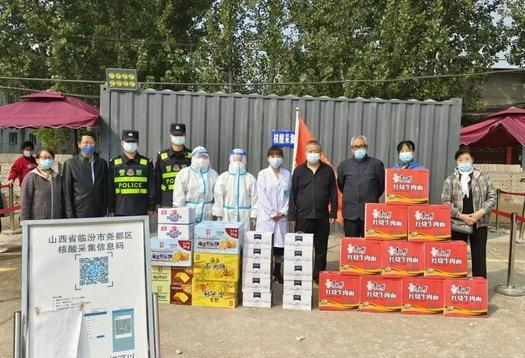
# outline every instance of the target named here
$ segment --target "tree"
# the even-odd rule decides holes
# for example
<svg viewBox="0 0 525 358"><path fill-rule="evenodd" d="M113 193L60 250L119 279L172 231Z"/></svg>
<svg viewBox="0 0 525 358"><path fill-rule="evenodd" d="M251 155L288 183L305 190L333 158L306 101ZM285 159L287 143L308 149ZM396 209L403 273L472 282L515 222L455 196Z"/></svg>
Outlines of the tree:
<svg viewBox="0 0 525 358"><path fill-rule="evenodd" d="M510 50L508 58L509 63L522 67L525 67L525 2L522 0L508 0L506 5L506 11L503 13L504 17L508 17L511 21L511 23L507 30L507 34L510 39Z"/></svg>

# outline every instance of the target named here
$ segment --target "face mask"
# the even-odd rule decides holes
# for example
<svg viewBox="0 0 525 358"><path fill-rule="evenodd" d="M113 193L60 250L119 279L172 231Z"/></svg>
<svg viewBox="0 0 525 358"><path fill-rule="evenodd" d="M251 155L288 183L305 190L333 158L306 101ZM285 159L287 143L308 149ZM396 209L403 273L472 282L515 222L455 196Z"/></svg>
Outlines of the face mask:
<svg viewBox="0 0 525 358"><path fill-rule="evenodd" d="M172 134L171 139L171 143L174 145L183 145L185 142L185 136L173 136Z"/></svg>
<svg viewBox="0 0 525 358"><path fill-rule="evenodd" d="M411 152L400 152L399 154L399 158L401 162L407 163L412 161L413 159L413 153Z"/></svg>
<svg viewBox="0 0 525 358"><path fill-rule="evenodd" d="M95 146L90 144L88 144L81 148L82 155L83 154L87 156L91 156L95 151Z"/></svg>
<svg viewBox="0 0 525 358"><path fill-rule="evenodd" d="M200 158L196 159L196 165L197 169L207 169L209 166L209 159L203 158Z"/></svg>
<svg viewBox="0 0 525 358"><path fill-rule="evenodd" d="M319 162L320 158L320 153L307 153L307 162L311 164L315 164Z"/></svg>
<svg viewBox="0 0 525 358"><path fill-rule="evenodd" d="M30 157L32 156L33 151L29 150L24 150L23 153L24 156L29 158Z"/></svg>
<svg viewBox="0 0 525 358"><path fill-rule="evenodd" d="M361 148L354 151L354 156L357 160L361 160L362 159L366 156L367 152L366 149Z"/></svg>
<svg viewBox="0 0 525 358"><path fill-rule="evenodd" d="M39 161L39 165L42 170L47 170L51 169L54 163L53 159L43 159Z"/></svg>
<svg viewBox="0 0 525 358"><path fill-rule="evenodd" d="M269 158L268 161L272 168L276 169L280 167L282 163L283 159L279 157L271 157L273 158Z"/></svg>
<svg viewBox="0 0 525 358"><path fill-rule="evenodd" d="M128 153L134 153L137 151L138 147L138 143L130 142L126 142L122 144L124 151Z"/></svg>
<svg viewBox="0 0 525 358"><path fill-rule="evenodd" d="M473 167L472 162L463 162L459 163L458 161L457 165L458 171L463 174L467 174L472 173L473 169Z"/></svg>

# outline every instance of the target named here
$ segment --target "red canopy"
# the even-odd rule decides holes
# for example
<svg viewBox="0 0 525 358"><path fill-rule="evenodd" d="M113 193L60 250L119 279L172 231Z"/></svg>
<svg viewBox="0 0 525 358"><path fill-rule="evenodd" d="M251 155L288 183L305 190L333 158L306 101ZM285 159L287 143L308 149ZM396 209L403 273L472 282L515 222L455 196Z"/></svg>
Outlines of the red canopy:
<svg viewBox="0 0 525 358"><path fill-rule="evenodd" d="M12 127L19 128L33 128L50 127L54 128L63 127L71 128L90 127L97 127L99 119L99 110L89 104L74 97L65 95L59 92L46 91L34 93L20 98L27 100L21 102L0 106L0 128Z"/></svg>
<svg viewBox="0 0 525 358"><path fill-rule="evenodd" d="M510 107L502 111L495 113L489 116L483 121L463 128L460 132L460 138L461 144L467 144L482 147L504 147L518 145L525 145L525 109L514 107Z"/></svg>

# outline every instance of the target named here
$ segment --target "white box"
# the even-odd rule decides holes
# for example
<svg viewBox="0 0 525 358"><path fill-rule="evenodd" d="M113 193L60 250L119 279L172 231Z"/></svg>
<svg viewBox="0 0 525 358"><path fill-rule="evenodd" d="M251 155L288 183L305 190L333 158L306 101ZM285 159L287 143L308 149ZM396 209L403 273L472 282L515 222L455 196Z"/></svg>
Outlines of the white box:
<svg viewBox="0 0 525 358"><path fill-rule="evenodd" d="M298 279L305 280L312 280L313 270L313 262L304 262L285 260L284 263L284 268L283 272L284 280L294 280Z"/></svg>
<svg viewBox="0 0 525 358"><path fill-rule="evenodd" d="M313 262L314 254L313 247L289 246L284 249L284 261L294 261L309 262Z"/></svg>
<svg viewBox="0 0 525 358"><path fill-rule="evenodd" d="M308 311L312 310L312 291L308 292L304 291L305 292L283 293L283 309L299 310L303 310Z"/></svg>
<svg viewBox="0 0 525 358"><path fill-rule="evenodd" d="M271 275L272 271L272 259L247 258L243 258L242 270L243 274L246 273L254 273L258 274Z"/></svg>
<svg viewBox="0 0 525 358"><path fill-rule="evenodd" d="M313 234L299 233L287 233L285 236L285 248L289 246L313 247L314 237L313 239Z"/></svg>
<svg viewBox="0 0 525 358"><path fill-rule="evenodd" d="M289 280L287 279L283 281L283 292L287 292L289 293L301 291L310 291L310 293L313 289L313 284L312 280L300 280L302 279L294 280Z"/></svg>
<svg viewBox="0 0 525 358"><path fill-rule="evenodd" d="M247 289L243 291L243 306L249 307L272 308L272 292L268 292L255 289Z"/></svg>
<svg viewBox="0 0 525 358"><path fill-rule="evenodd" d="M249 231L245 233L244 246L250 245L253 247L261 247L272 248L273 244L273 232L263 232Z"/></svg>
<svg viewBox="0 0 525 358"><path fill-rule="evenodd" d="M193 224L195 221L195 209L188 207L183 207L179 208L158 208L158 224Z"/></svg>
<svg viewBox="0 0 525 358"><path fill-rule="evenodd" d="M252 258L271 259L272 257L272 248L270 247L262 247L252 246L252 244L247 244L243 249L243 258Z"/></svg>
<svg viewBox="0 0 525 358"><path fill-rule="evenodd" d="M251 273L247 273L242 276L242 290L253 289L257 289L261 291L265 291L267 292L271 291L272 278L271 275L263 274Z"/></svg>
<svg viewBox="0 0 525 358"><path fill-rule="evenodd" d="M192 240L162 239L157 238L159 237L152 237L150 240L150 255L152 265L161 266L191 267L193 258L192 251Z"/></svg>
<svg viewBox="0 0 525 358"><path fill-rule="evenodd" d="M159 224L157 234L158 238L162 240L168 239L183 240L193 240L194 227L193 225L173 224Z"/></svg>

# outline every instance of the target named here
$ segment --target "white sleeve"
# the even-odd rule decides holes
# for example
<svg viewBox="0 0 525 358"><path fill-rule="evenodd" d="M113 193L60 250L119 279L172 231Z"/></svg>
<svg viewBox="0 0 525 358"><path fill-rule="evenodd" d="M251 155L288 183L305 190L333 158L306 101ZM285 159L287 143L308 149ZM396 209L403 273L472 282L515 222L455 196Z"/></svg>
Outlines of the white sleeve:
<svg viewBox="0 0 525 358"><path fill-rule="evenodd" d="M173 207L177 208L185 206L186 197L185 193L185 189L187 185L188 177L188 171L184 167L178 174L175 179L174 185L173 196Z"/></svg>
<svg viewBox="0 0 525 358"><path fill-rule="evenodd" d="M257 182L254 176L250 174L251 178L250 192L251 200L251 213L250 217L253 218L257 218L258 204L257 183Z"/></svg>
<svg viewBox="0 0 525 358"><path fill-rule="evenodd" d="M267 217L271 218L275 217L277 213L274 209L271 201L267 193L266 188L266 183L265 176L263 171L258 173L257 184L257 193L259 201L258 202L259 209L266 214Z"/></svg>
<svg viewBox="0 0 525 358"><path fill-rule="evenodd" d="M290 175L287 176L286 184L287 188L285 193L286 193L283 204L282 209L281 207L280 212L286 216L288 215L289 199L289 198L291 187Z"/></svg>
<svg viewBox="0 0 525 358"><path fill-rule="evenodd" d="M221 174L218 178L214 188L214 202L212 210L212 215L215 216L224 218L223 206L224 204L224 197L226 181L226 177L228 174L228 172Z"/></svg>

